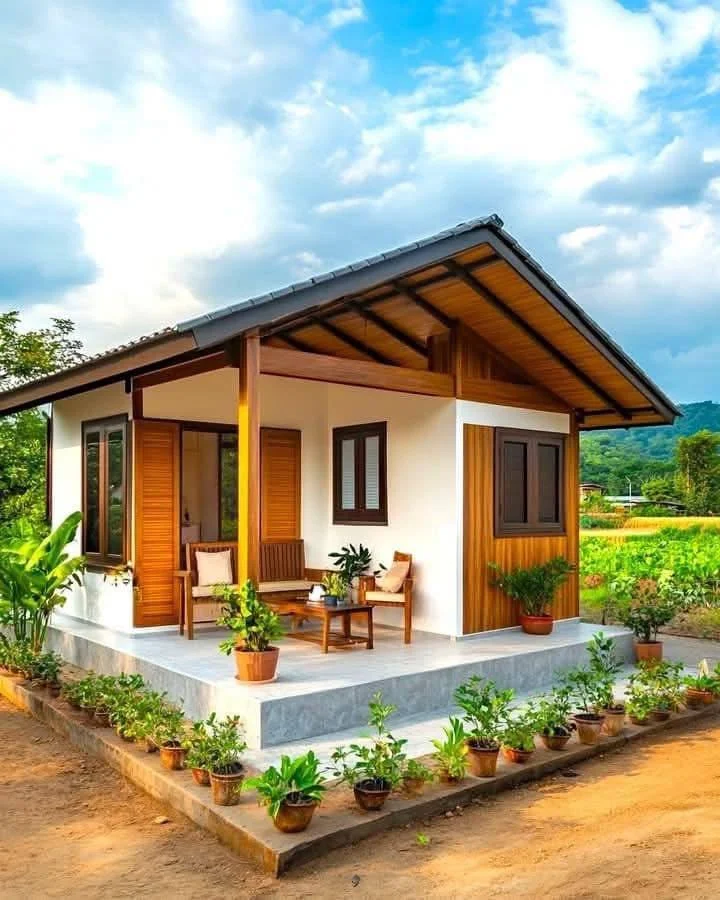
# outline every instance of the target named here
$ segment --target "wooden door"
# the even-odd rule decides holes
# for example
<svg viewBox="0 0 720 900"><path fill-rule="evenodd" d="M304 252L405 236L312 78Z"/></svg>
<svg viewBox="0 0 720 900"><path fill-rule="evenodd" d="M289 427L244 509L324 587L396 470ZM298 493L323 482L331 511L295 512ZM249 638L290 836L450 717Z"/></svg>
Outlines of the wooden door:
<svg viewBox="0 0 720 900"><path fill-rule="evenodd" d="M179 598L179 583L173 572L180 568L180 429L178 423L136 419L133 423L134 443L134 476L135 568L137 583L140 589L135 608L135 626L146 626L174 624L178 622Z"/></svg>
<svg viewBox="0 0 720 900"><path fill-rule="evenodd" d="M261 541L299 539L301 535L301 431L292 429L261 428Z"/></svg>

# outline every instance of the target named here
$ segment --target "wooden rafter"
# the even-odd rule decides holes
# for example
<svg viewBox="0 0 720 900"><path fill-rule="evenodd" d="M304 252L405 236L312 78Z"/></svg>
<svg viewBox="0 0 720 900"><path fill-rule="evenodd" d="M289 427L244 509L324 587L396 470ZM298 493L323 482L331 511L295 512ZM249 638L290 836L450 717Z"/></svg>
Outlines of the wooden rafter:
<svg viewBox="0 0 720 900"><path fill-rule="evenodd" d="M606 391L602 388L575 363L503 301L492 291L475 277L475 275L453 260L448 260L444 264L447 269L522 331L546 352L570 372L591 391L606 403L625 420L630 420L631 416L628 410L619 403Z"/></svg>
<svg viewBox="0 0 720 900"><path fill-rule="evenodd" d="M310 345L289 333L285 334L279 334L275 336L282 340L289 346L296 350L304 352L319 352Z"/></svg>
<svg viewBox="0 0 720 900"><path fill-rule="evenodd" d="M339 340L361 353L379 363L386 365L396 365L397 363L378 351L361 341L348 332L323 318L315 315L312 319L312 323L323 328Z"/></svg>
<svg viewBox="0 0 720 900"><path fill-rule="evenodd" d="M436 307L419 294L414 285L407 285L401 282L393 282L393 287L398 294L406 297L446 328L452 329L455 323L454 319Z"/></svg>
<svg viewBox="0 0 720 900"><path fill-rule="evenodd" d="M427 358L428 354L428 349L425 343L420 341L405 331L379 315L371 309L365 307L357 301L352 301L349 305L350 308L368 321L372 323L396 340L423 357Z"/></svg>

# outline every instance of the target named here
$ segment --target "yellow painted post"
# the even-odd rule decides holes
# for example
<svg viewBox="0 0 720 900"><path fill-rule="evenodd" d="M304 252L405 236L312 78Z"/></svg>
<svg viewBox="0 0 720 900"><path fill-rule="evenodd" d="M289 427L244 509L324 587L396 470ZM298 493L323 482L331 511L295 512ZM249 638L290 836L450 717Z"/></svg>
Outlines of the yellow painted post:
<svg viewBox="0 0 720 900"><path fill-rule="evenodd" d="M260 433L259 399L260 341L257 334L247 336L241 340L238 349L239 396L238 413L238 584L242 585L248 578L257 584L259 578L260 534Z"/></svg>

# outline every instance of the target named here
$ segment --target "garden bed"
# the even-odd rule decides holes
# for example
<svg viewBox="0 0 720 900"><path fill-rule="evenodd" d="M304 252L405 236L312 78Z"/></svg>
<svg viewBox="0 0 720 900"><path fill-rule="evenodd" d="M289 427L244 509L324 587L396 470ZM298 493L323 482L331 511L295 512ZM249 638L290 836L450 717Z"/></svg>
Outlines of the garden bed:
<svg viewBox="0 0 720 900"><path fill-rule="evenodd" d="M153 796L162 800L214 835L237 852L252 859L276 877L293 865L325 855L332 850L394 827L422 820L466 804L477 798L497 793L579 763L591 757L624 747L629 743L713 714L717 711L718 704L679 713L667 722L641 727L628 725L625 734L615 738L604 738L594 746L579 745L574 739L566 751L555 753L538 748L532 762L523 767L501 762L497 777L482 780L468 776L457 785L437 784L428 787L423 795L413 800L395 794L381 812L364 814L354 807L351 792L341 786L331 789L308 831L297 835L285 835L276 831L265 811L258 807L251 796L245 796L239 806L226 808L212 806L207 790L194 784L189 771L171 772L162 769L158 759L121 740L109 729L89 726L84 716L44 690L31 688L18 677L3 675L0 679L0 693L17 706L25 709L86 752L103 760Z"/></svg>

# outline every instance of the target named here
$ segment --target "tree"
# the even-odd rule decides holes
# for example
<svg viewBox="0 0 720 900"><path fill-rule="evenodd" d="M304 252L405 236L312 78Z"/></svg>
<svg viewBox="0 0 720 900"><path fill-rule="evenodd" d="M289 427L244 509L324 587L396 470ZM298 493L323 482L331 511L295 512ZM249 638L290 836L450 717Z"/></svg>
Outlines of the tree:
<svg viewBox="0 0 720 900"><path fill-rule="evenodd" d="M710 512L717 512L720 508L720 434L704 429L693 435L681 438L678 442L676 452L676 461L688 513L696 515L704 515Z"/></svg>
<svg viewBox="0 0 720 900"><path fill-rule="evenodd" d="M26 519L37 528L43 524L45 515L45 466L47 423L47 413L37 408L0 419L0 531L20 519ZM66 319L54 318L49 326L37 330L21 331L18 311L0 313L0 391L8 390L25 382L48 375L82 361L82 342L75 337L74 323Z"/></svg>

